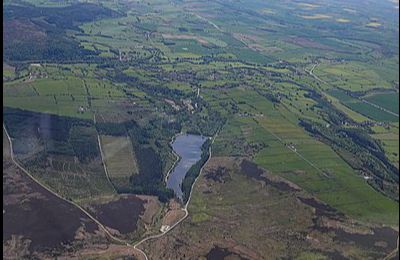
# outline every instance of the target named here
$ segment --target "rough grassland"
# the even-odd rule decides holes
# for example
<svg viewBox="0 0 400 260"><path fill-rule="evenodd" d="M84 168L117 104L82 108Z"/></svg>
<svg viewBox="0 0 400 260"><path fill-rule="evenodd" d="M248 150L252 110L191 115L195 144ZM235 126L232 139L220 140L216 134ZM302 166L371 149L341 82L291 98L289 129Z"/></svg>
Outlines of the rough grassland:
<svg viewBox="0 0 400 260"><path fill-rule="evenodd" d="M77 241L76 234L79 232L87 235L86 239L79 239L81 244L98 230L98 226L82 212L77 208L63 201L40 186L19 169L11 160L9 143L3 129L3 150L4 154L3 159L3 256L7 259L33 258L39 252L44 252L50 249L55 251L60 250L65 250L66 245L70 246Z"/></svg>
<svg viewBox="0 0 400 260"><path fill-rule="evenodd" d="M228 259L341 259L345 257L351 259L368 259L372 257L381 258L396 247L397 232L390 228L374 228L375 235L368 235L369 227L361 227L357 224L344 217L333 209L313 199L303 199L304 192L292 184L261 170L251 162L244 163L241 158L213 157L207 164L194 189L192 200L189 206L189 217L170 232L161 238L148 241L142 245L148 254L149 259L223 259L217 255L223 255ZM376 241L385 241L387 247L383 248L375 245ZM156 250L160 248L175 248L172 250ZM341 241L347 241L345 248Z"/></svg>
<svg viewBox="0 0 400 260"><path fill-rule="evenodd" d="M106 164L107 170L112 181L124 181L125 179L127 185L129 182L129 177L138 173L138 169L131 142L128 137L123 137L109 136L101 135L101 142L105 164Z"/></svg>

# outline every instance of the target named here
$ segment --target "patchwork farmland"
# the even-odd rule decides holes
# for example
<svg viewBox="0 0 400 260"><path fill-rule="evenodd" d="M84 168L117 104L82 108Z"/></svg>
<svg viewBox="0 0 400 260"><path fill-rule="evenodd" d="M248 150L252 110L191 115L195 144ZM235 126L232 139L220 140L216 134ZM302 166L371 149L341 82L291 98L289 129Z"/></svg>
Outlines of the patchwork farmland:
<svg viewBox="0 0 400 260"><path fill-rule="evenodd" d="M144 0L88 1L23 0L3 2L4 51L3 60L3 127L9 135L13 150L3 142L3 157L5 200L4 257L30 258L78 258L191 259L281 259L389 259L398 254L399 202L399 80L398 1L299 1ZM210 138L201 149L201 157L182 177L185 200L180 201L165 183L178 161L173 145L177 135L186 133ZM9 137L3 132L3 141Z"/></svg>

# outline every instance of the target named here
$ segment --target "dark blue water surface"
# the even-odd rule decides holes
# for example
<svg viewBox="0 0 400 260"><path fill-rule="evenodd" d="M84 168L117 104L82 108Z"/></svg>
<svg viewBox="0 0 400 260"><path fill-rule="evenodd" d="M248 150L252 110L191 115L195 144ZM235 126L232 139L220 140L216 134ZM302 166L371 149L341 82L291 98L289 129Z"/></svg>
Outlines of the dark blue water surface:
<svg viewBox="0 0 400 260"><path fill-rule="evenodd" d="M208 138L201 136L197 135L185 134L181 134L183 135L178 135L172 144L173 150L179 155L181 159L176 165L174 169L170 173L167 180L167 187L173 189L177 198L182 199L183 194L181 189L181 185L185 176L187 172L196 162L200 160L202 152L201 147Z"/></svg>

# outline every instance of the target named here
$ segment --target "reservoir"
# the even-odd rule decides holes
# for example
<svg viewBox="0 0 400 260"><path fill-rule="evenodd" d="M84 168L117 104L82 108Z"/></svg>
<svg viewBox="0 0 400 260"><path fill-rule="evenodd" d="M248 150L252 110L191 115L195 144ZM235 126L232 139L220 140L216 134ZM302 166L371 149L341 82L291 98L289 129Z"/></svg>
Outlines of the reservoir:
<svg viewBox="0 0 400 260"><path fill-rule="evenodd" d="M197 135L187 134L181 134L176 137L172 144L173 149L180 157L180 159L173 170L170 173L167 180L167 187L173 189L177 198L182 199L183 194L181 189L181 185L187 172L195 163L201 159L202 152L201 148L203 144L207 139L207 137Z"/></svg>

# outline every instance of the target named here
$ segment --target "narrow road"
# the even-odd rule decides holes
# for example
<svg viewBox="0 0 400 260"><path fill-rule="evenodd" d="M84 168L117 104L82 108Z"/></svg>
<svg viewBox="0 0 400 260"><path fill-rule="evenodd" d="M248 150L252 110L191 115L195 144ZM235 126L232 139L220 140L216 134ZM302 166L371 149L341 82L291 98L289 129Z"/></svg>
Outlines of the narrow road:
<svg viewBox="0 0 400 260"><path fill-rule="evenodd" d="M35 182L49 192L58 198L81 210L81 211L96 223L106 234L110 238L118 243L123 244L134 249L142 255L144 259L148 260L146 253L142 250L138 248L138 246L148 240L158 238L163 236L173 229L185 219L186 219L189 214L188 209L187 209L192 196L193 188L196 182L200 176L205 166L211 158L211 147L215 140L218 134L218 131L212 139L209 149L209 157L200 170L199 174L192 185L192 186L188 200L184 207L181 209L185 211L185 215L172 226L167 230L159 234L150 236L134 244L130 244L128 241L120 239L111 234L105 226L98 220L82 207L76 203L72 201L66 199L61 196L57 193L53 191L48 187L37 179L32 175L16 160L14 156L12 140L11 139L3 122L3 128L8 139L10 146L10 155L12 162ZM179 157L175 162L171 168L169 172L173 169L176 163L179 159ZM99 144L100 146L100 141L98 138Z"/></svg>
<svg viewBox="0 0 400 260"><path fill-rule="evenodd" d="M182 209L185 213L185 215L167 230L159 234L150 236L141 240L134 245L134 248L138 250L144 255L146 260L148 260L148 258L144 251L136 247L149 240L159 238L163 236L173 229L188 217L189 213L188 208L192 195L194 186L201 174L204 168L212 157L212 150L211 148L219 132L219 130L212 138L212 140L209 149L209 157L200 170L199 174L192 185L189 196L188 200L185 205ZM170 171L173 169L172 167Z"/></svg>
<svg viewBox="0 0 400 260"><path fill-rule="evenodd" d="M208 23L212 26L217 30L220 32L224 32L220 27L213 22L206 18L199 15L199 14L192 12L188 12L191 14L195 16L201 20L202 20Z"/></svg>
<svg viewBox="0 0 400 260"><path fill-rule="evenodd" d="M313 77L319 81L323 83L328 84L327 82L321 79L313 73L314 69L320 64L316 63L318 64L314 64L312 68L310 70L304 69L306 73L307 72L308 73Z"/></svg>
<svg viewBox="0 0 400 260"><path fill-rule="evenodd" d="M46 190L58 198L79 209L92 220L105 232L108 237L120 244L124 244L129 247L131 247L135 249L144 255L147 260L147 257L142 251L137 249L126 241L118 238L112 235L105 226L82 207L76 203L72 201L66 199L61 196L57 193L53 191L48 187L33 176L16 160L14 156L12 140L11 139L3 122L3 128L8 139L8 141L10 145L10 156L13 163L30 178L39 185Z"/></svg>
<svg viewBox="0 0 400 260"><path fill-rule="evenodd" d="M106 176L107 179L110 184L114 190L116 193L117 191L115 187L111 181L106 165L105 158L104 154L102 149L100 136L96 128L98 142L100 153L100 157L101 155L102 162ZM96 115L94 113L93 119L95 127L96 125Z"/></svg>

